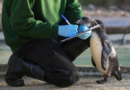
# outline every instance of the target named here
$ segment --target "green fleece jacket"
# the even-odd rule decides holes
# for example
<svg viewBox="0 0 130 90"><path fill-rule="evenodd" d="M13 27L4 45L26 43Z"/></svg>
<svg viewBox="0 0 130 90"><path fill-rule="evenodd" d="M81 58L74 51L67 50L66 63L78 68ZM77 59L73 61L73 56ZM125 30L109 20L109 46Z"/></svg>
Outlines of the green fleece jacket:
<svg viewBox="0 0 130 90"><path fill-rule="evenodd" d="M27 42L32 41L38 39L44 39L48 38L57 37L58 35L58 26L62 19L61 16L62 14L68 19L71 24L75 24L76 21L82 17L83 17L80 4L79 5L78 0L4 0L3 4L2 15L2 25L5 38L5 42L11 49L13 53L17 53Z"/></svg>

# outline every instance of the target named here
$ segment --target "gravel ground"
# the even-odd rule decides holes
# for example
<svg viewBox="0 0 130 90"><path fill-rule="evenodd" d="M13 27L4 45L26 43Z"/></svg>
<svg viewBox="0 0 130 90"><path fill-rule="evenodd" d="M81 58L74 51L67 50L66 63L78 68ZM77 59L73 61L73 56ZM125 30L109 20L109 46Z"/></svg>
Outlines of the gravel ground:
<svg viewBox="0 0 130 90"><path fill-rule="evenodd" d="M118 81L113 77L110 78L110 81L104 84L98 84L94 81L102 79L102 77L92 76L82 77L77 83L72 86L64 88L62 88L49 84L45 82L30 78L24 77L25 85L24 87L11 87L6 84L3 79L4 77L1 76L0 79L0 90L44 90L42 89L47 90L130 90L130 75L126 74L123 75L123 79L122 81Z"/></svg>

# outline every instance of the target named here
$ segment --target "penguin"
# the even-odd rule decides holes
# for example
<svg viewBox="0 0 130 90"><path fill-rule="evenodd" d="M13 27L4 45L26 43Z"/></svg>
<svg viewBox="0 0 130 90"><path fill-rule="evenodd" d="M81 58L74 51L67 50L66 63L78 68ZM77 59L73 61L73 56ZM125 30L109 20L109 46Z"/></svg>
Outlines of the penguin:
<svg viewBox="0 0 130 90"><path fill-rule="evenodd" d="M104 79L103 80L99 80L95 81L99 84L102 84L107 82L109 80L110 76L116 76L114 77L118 80L122 80L121 72L118 60L117 55L115 48L114 48L112 43L108 37L106 33L106 30L103 24L100 20L95 20L91 18L87 17L83 17L82 19L77 21L78 24L82 24L88 26L86 27L91 27L95 25L100 24L101 26L100 28L93 30L91 35L90 38L90 48L92 56L92 62L93 66L97 67L97 68L99 71L100 72L104 75Z"/></svg>

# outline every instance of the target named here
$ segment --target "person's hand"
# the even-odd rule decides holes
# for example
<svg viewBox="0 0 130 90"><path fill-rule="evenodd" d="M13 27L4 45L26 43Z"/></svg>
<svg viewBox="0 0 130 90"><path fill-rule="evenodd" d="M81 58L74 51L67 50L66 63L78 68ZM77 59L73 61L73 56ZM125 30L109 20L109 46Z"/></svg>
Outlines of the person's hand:
<svg viewBox="0 0 130 90"><path fill-rule="evenodd" d="M84 40L90 37L92 32L93 31L89 31L87 32L82 35L78 36L80 39ZM80 25L79 28L79 33L81 33L87 30L89 30L89 28L84 25Z"/></svg>
<svg viewBox="0 0 130 90"><path fill-rule="evenodd" d="M62 25L64 26L59 26L58 31L58 35L66 37L71 37L75 36L78 32L77 28L78 30L78 25Z"/></svg>

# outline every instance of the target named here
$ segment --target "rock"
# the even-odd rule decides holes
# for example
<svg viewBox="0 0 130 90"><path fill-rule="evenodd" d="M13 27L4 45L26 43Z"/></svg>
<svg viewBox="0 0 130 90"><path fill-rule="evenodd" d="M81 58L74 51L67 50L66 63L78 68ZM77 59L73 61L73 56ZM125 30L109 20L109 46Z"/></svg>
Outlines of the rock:
<svg viewBox="0 0 130 90"><path fill-rule="evenodd" d="M88 88L93 87L93 86L86 84L85 87Z"/></svg>
<svg viewBox="0 0 130 90"><path fill-rule="evenodd" d="M89 4L88 7L92 10L96 10L96 8L93 4Z"/></svg>
<svg viewBox="0 0 130 90"><path fill-rule="evenodd" d="M100 10L104 10L103 11L107 9L103 7L99 7L98 9Z"/></svg>
<svg viewBox="0 0 130 90"><path fill-rule="evenodd" d="M126 5L121 5L121 8L127 11L130 11L130 6Z"/></svg>
<svg viewBox="0 0 130 90"><path fill-rule="evenodd" d="M120 9L116 6L113 5L108 7L110 8L108 9L113 10L118 10Z"/></svg>

